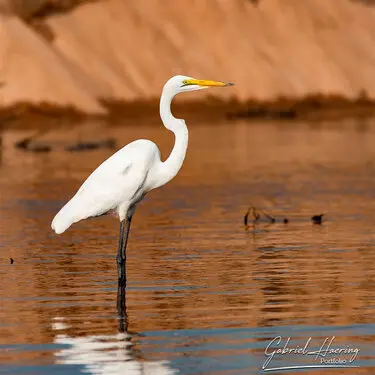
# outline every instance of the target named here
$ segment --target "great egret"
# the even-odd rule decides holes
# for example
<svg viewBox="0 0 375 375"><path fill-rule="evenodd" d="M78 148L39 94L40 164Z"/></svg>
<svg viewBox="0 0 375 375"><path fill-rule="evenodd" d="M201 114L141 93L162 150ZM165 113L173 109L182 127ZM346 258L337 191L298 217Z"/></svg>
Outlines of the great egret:
<svg viewBox="0 0 375 375"><path fill-rule="evenodd" d="M165 184L175 177L181 167L185 157L188 143L188 130L184 120L175 118L171 112L171 102L174 96L182 92L198 90L211 87L226 87L234 84L207 80L198 80L190 77L178 75L168 80L163 89L160 101L160 115L164 126L175 134L175 142L172 152L163 163L160 158L160 152L156 144L148 140L137 140L125 146L106 160L89 176L69 202L57 213L52 222L51 227L57 234L61 234L74 223L87 218L103 215L111 211L117 214L121 223L117 259L119 283L126 284L126 249L132 217L138 204L149 191Z"/></svg>

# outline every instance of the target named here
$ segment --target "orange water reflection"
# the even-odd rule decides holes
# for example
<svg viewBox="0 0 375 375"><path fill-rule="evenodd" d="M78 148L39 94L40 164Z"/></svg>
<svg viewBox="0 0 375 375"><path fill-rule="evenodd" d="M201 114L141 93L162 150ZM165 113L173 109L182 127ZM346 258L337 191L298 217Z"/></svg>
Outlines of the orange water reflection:
<svg viewBox="0 0 375 375"><path fill-rule="evenodd" d="M227 334L211 341L207 332L241 328L253 330L269 327L276 331L280 326L348 327L339 337L344 342L365 347L374 342L375 282L375 262L373 222L375 211L375 123L349 121L341 124L274 123L252 124L247 123L199 124L190 128L190 144L185 165L177 178L166 186L149 194L135 214L128 251L127 331L119 333L116 306L116 254L118 222L109 216L76 224L63 236L55 236L50 229L50 221L62 204L71 196L91 170L110 154L110 149L80 153L54 152L47 154L30 154L13 149L12 144L24 131L4 131L0 175L0 235L2 284L0 290L0 343L16 347L0 352L0 361L10 369L23 363L51 370L70 363L82 366L90 373L137 373L140 365L153 367L150 373L202 373L248 374L260 367L266 335L258 339L250 333L246 340L249 346L233 349L232 344L242 342L238 336ZM162 126L104 127L103 132L124 144L137 138L150 138L159 144L164 156L172 146L172 137ZM290 224L259 225L245 229L242 223L244 214L250 204L262 207L279 219L289 217ZM212 372L200 358L210 359L228 355L229 367L212 366ZM200 333L178 343L169 338L170 331L177 335L186 330ZM259 354L241 368L236 368L234 354L243 358L252 353ZM311 225L310 215L327 212L326 220L322 226ZM368 364L357 372L372 373L375 368ZM29 351L18 348L21 344L35 345ZM60 139L72 137L72 132L61 132ZM227 344L219 349L212 344L218 340ZM107 368L105 363L116 361L115 367ZM187 365L182 358L197 359ZM365 333L357 331L358 327L365 327ZM10 266L9 257L16 259ZM70 368L67 374L76 373Z"/></svg>

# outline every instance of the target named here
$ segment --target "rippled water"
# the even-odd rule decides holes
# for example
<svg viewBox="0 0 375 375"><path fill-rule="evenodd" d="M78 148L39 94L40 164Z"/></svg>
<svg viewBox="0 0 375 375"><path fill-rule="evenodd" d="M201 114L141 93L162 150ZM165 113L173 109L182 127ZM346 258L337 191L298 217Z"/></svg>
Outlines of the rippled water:
<svg viewBox="0 0 375 375"><path fill-rule="evenodd" d="M360 366L354 369L300 368L296 373L374 373L375 369L375 122L361 120L336 123L246 123L200 124L190 127L190 142L187 159L178 177L168 185L149 194L134 216L128 251L128 285L126 296L118 295L115 260L119 222L110 216L80 222L58 237L50 229L50 220L91 171L113 151L107 150L71 153L59 150L44 154L27 153L15 149L12 144L26 132L6 130L2 136L0 175L0 305L0 374L223 374L255 374L278 367L319 365L322 359L337 358L288 353L271 355L278 348L308 345L308 351L317 350L334 337L331 347L359 349L353 363L346 355L347 365ZM120 145L141 137L156 140L165 156L170 150L173 138L163 127L152 125L103 128L102 133L115 137ZM244 228L243 217L250 204L260 208L277 218L276 224L260 223ZM312 225L310 216L326 212L323 225ZM75 132L56 129L58 139L68 139ZM288 217L290 223L282 224L283 217Z"/></svg>

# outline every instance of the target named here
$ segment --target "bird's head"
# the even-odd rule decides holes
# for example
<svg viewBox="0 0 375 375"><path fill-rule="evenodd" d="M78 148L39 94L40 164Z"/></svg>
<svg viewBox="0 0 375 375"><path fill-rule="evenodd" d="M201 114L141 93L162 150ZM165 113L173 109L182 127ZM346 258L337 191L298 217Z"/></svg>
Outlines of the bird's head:
<svg viewBox="0 0 375 375"><path fill-rule="evenodd" d="M163 90L169 90L177 94L182 92L199 90L208 88L213 87L222 87L233 86L233 83L227 83L219 81L205 80L200 80L186 76L178 75L169 79L165 85Z"/></svg>

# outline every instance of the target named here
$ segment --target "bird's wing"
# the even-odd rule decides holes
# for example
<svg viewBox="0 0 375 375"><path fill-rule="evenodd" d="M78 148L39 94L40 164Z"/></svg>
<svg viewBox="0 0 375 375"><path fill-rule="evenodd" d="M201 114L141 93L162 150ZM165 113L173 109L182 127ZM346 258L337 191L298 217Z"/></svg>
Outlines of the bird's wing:
<svg viewBox="0 0 375 375"><path fill-rule="evenodd" d="M143 184L152 165L156 145L149 141L145 142L137 141L126 146L113 155L99 166L87 179L80 188L74 198L84 207L80 220L90 216L96 216L115 208L124 202L132 200L136 194L138 190L142 188Z"/></svg>
<svg viewBox="0 0 375 375"><path fill-rule="evenodd" d="M52 223L52 227L56 230L58 226L60 232L66 230L71 224L92 216L98 216L118 207L122 204L130 203L140 194L148 173L155 160L155 156L159 152L156 145L149 141L140 140L131 143L117 152L95 169L82 185L73 197L60 211L56 216Z"/></svg>

